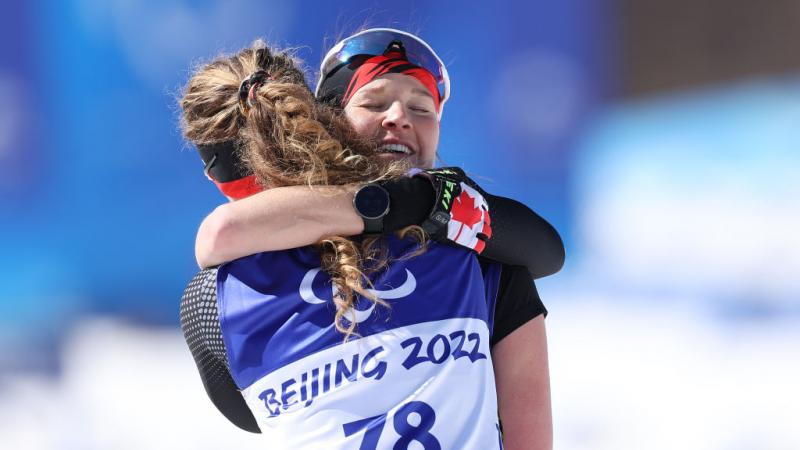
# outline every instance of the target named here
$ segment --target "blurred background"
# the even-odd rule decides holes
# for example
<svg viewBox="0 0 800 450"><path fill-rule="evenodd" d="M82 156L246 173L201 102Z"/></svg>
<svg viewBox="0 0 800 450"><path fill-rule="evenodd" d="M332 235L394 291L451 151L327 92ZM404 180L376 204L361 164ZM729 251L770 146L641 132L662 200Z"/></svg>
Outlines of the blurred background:
<svg viewBox="0 0 800 450"><path fill-rule="evenodd" d="M279 46L298 47L313 84L320 59L336 39L364 25L400 27L421 34L447 62L454 88L442 123L441 156L445 164L463 166L491 192L519 199L553 222L566 242L568 260L561 273L536 282L547 307L556 449L676 449L774 450L800 448L800 157L800 5L794 0L759 2L740 0L570 0L526 2L386 1L42 0L4 3L0 23L0 449L159 449L264 448L261 440L228 424L206 397L179 328L178 304L183 288L196 271L193 253L194 234L202 218L224 199L203 176L201 160L180 135L176 99L193 66L220 53L235 51L260 36Z"/></svg>

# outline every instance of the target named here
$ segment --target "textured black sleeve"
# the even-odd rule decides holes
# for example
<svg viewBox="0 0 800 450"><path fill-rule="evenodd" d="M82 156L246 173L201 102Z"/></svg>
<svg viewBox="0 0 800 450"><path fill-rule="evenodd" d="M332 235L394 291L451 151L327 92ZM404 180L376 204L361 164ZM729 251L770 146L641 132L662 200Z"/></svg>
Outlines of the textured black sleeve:
<svg viewBox="0 0 800 450"><path fill-rule="evenodd" d="M525 267L504 265L502 269L495 308L495 314L492 338L490 342L492 346L532 319L542 314L547 315L547 311L539 296L534 283L531 279L530 273Z"/></svg>
<svg viewBox="0 0 800 450"><path fill-rule="evenodd" d="M182 331L198 369L203 384L208 396L219 411L235 425L244 430L255 433L261 432L252 413L232 378L227 362L226 353L219 322L216 294L216 286L217 268L209 268L201 271L193 278L184 291L180 307L180 318Z"/></svg>
<svg viewBox="0 0 800 450"><path fill-rule="evenodd" d="M481 256L506 264L525 266L535 280L558 272L564 264L565 253L563 242L554 227L524 204L508 198L484 194L488 204L491 218L492 236L488 241Z"/></svg>

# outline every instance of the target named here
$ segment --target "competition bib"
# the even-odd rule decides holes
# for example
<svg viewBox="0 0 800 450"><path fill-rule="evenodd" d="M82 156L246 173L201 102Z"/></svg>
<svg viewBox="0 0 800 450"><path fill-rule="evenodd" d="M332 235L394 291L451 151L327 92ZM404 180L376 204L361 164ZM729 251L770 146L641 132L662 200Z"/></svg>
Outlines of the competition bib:
<svg viewBox="0 0 800 450"><path fill-rule="evenodd" d="M271 449L485 449L502 448L498 431L496 392L489 346L496 291L500 272L498 264L482 271L475 255L457 248L431 244L428 251L417 257L391 262L389 268L373 279L374 293L391 305L387 308L360 298L348 318L356 323L356 334L347 343L333 325L335 309L332 302L333 289L327 274L319 270L319 256L311 247L255 255L222 266L218 273L218 296L220 321L232 374ZM392 238L389 248L394 259L415 250L415 243Z"/></svg>

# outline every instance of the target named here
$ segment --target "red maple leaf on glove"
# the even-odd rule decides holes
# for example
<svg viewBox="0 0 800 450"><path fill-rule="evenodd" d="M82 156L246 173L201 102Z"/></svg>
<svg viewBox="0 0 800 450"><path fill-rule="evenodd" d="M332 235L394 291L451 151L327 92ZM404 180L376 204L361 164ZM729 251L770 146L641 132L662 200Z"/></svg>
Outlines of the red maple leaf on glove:
<svg viewBox="0 0 800 450"><path fill-rule="evenodd" d="M486 239L491 237L490 217L483 196L462 183L462 192L454 201L451 208L451 219L448 225L448 239L473 250L480 254L484 249Z"/></svg>
<svg viewBox="0 0 800 450"><path fill-rule="evenodd" d="M456 199L452 207L451 212L452 220L456 220L466 226L472 228L477 224L483 220L483 212L481 207L476 203L476 199L469 195L466 191L462 191L460 195Z"/></svg>

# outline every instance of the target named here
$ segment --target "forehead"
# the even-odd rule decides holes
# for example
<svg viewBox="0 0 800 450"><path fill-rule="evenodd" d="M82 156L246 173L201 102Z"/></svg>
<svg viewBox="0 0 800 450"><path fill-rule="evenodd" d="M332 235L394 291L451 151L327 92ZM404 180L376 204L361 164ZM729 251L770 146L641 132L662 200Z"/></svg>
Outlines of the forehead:
<svg viewBox="0 0 800 450"><path fill-rule="evenodd" d="M388 73L376 78L359 89L355 95L398 95L402 94L406 95L428 97L433 99L432 95L418 79L409 75L394 73Z"/></svg>

